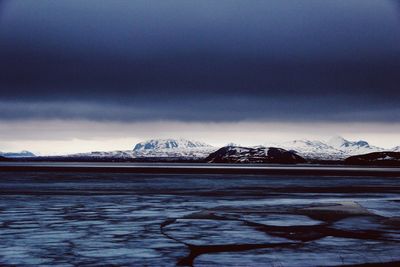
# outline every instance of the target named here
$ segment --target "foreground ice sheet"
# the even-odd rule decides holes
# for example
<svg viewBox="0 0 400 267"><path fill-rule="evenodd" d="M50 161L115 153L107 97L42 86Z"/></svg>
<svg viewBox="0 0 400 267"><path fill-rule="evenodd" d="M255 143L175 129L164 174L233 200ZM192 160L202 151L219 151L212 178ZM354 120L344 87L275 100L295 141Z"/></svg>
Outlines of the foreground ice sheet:
<svg viewBox="0 0 400 267"><path fill-rule="evenodd" d="M160 175L52 173L0 173L0 265L81 266L105 265L126 266L172 266L177 265L214 266L330 266L400 261L400 185L398 179L329 177L278 177L213 175Z"/></svg>

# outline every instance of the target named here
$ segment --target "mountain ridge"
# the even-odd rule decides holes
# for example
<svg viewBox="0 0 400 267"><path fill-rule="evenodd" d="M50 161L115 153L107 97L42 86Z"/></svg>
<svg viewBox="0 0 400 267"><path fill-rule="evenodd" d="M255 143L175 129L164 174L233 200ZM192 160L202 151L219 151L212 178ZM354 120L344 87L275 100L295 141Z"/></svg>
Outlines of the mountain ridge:
<svg viewBox="0 0 400 267"><path fill-rule="evenodd" d="M176 138L166 138L162 139L150 139L140 142L133 146L133 150L96 151L59 156L56 157L68 159L87 160L135 160L139 159L148 160L154 160L158 159L163 160L203 160L221 148L212 146L206 143L190 139ZM391 149L385 149L371 145L366 141L362 140L354 141L350 141L340 136L336 136L325 142L317 140L299 139L278 144L259 146L243 146L230 143L223 147L236 147L236 150L243 148L250 157L254 158L249 161L255 161L254 156L261 153L262 155L262 150L271 147L284 150L295 154L311 162L322 161L342 161L349 157L353 156L366 154L374 152L382 152L387 151L400 152L400 145ZM22 151L24 156L13 154L14 158L35 157L30 151ZM8 157L3 152L0 156ZM8 156L9 159L13 156Z"/></svg>
<svg viewBox="0 0 400 267"><path fill-rule="evenodd" d="M0 150L0 156L7 158L21 158L29 157L33 157L37 156L33 153L29 151L25 150L18 152L1 152Z"/></svg>
<svg viewBox="0 0 400 267"><path fill-rule="evenodd" d="M202 142L180 138L178 139L169 138L167 139L150 139L136 144L133 149L134 151L138 151L154 149L160 150L161 149L169 149L190 148L188 149L196 148L213 147L210 145Z"/></svg>
<svg viewBox="0 0 400 267"><path fill-rule="evenodd" d="M350 165L365 165L372 166L370 165L379 166L400 166L400 152L386 151L382 152L374 152L366 154L361 155L357 155L349 157L344 160L344 163Z"/></svg>
<svg viewBox="0 0 400 267"><path fill-rule="evenodd" d="M254 147L232 146L225 146L210 154L205 160L206 162L213 163L269 163L288 164L305 163L306 161L305 159L293 152L285 150L280 148L272 147L266 147L260 146Z"/></svg>
<svg viewBox="0 0 400 267"><path fill-rule="evenodd" d="M295 140L278 144L276 145L288 150L292 150L297 152L300 155L308 159L333 160L342 160L348 157L356 155L365 154L373 152L379 152L387 150L389 151L391 150L370 145L367 141L362 140L354 141L350 141L340 136L334 136L326 142L315 140Z"/></svg>
<svg viewBox="0 0 400 267"><path fill-rule="evenodd" d="M199 159L207 157L212 152L218 149L206 143L197 141L180 138L176 139L172 138L166 139L151 139L140 142L135 145L132 150L121 150L104 152L98 151L93 152L68 155L69 157L80 156L78 157L85 157L114 158L112 157L129 159L146 158L178 158Z"/></svg>

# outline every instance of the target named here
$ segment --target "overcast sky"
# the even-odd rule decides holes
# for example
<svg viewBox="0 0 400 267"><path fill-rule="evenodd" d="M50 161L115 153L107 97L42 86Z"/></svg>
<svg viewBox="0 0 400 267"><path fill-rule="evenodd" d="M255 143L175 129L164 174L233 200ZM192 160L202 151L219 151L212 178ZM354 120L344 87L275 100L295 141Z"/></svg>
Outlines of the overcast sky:
<svg viewBox="0 0 400 267"><path fill-rule="evenodd" d="M65 152L132 148L134 142L147 138L173 136L192 137L216 144L233 141L245 144L262 142L274 139L313 138L327 138L331 134L338 134L350 138L372 139L375 144L390 147L400 143L400 2L390 0L346 0L324 1L319 0L219 1L158 0L128 1L33 0L15 1L0 1L0 150L28 149L43 153L61 153Z"/></svg>

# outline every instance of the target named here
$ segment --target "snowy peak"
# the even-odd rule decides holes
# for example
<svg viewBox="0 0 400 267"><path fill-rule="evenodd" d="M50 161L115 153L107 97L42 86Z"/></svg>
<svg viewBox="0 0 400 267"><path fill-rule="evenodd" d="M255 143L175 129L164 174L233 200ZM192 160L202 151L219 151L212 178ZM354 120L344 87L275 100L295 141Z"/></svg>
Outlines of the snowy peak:
<svg viewBox="0 0 400 267"><path fill-rule="evenodd" d="M314 141L308 140L295 140L293 141L284 143L283 146L288 147L304 149L306 148L317 149L329 149L333 148L331 146L320 141L312 140Z"/></svg>
<svg viewBox="0 0 400 267"><path fill-rule="evenodd" d="M198 159L207 157L210 153L215 151L217 148L202 142L192 140L182 139L152 139L136 144L133 149L134 157L139 158L168 158L166 157L175 158L183 158Z"/></svg>
<svg viewBox="0 0 400 267"><path fill-rule="evenodd" d="M288 150L296 151L300 155L306 158L311 159L335 159L343 157L343 152L340 150L320 141L302 140L293 140L295 141L286 142L278 146Z"/></svg>
<svg viewBox="0 0 400 267"><path fill-rule="evenodd" d="M153 159L157 158L170 159L187 159L191 160L196 159L201 159L206 157L217 149L212 146L201 142L183 139L153 139L145 141L139 143L134 146L133 150L118 151L100 152L81 153L79 154L67 155L70 157L78 157L101 158L135 159L140 159L149 158Z"/></svg>
<svg viewBox="0 0 400 267"><path fill-rule="evenodd" d="M335 148L347 148L351 147L364 148L370 148L370 146L368 142L362 140L356 141L349 141L340 136L335 136L330 139L327 144Z"/></svg>
<svg viewBox="0 0 400 267"><path fill-rule="evenodd" d="M345 146L350 142L348 141L342 137L340 136L335 136L331 138L330 138L327 143L329 145L335 148L339 148Z"/></svg>
<svg viewBox="0 0 400 267"><path fill-rule="evenodd" d="M385 149L370 145L368 142L362 140L356 141L351 141L347 140L340 136L335 136L330 139L325 143L320 141L300 140L296 140L289 142L284 143L280 146L288 150L292 150L296 151L300 155L306 158L311 159L337 160L346 158L347 157L355 155L384 151Z"/></svg>
<svg viewBox="0 0 400 267"><path fill-rule="evenodd" d="M152 139L136 144L133 150L135 151L158 150L186 149L209 148L213 146L208 145L208 144L196 141L189 140L183 139Z"/></svg>

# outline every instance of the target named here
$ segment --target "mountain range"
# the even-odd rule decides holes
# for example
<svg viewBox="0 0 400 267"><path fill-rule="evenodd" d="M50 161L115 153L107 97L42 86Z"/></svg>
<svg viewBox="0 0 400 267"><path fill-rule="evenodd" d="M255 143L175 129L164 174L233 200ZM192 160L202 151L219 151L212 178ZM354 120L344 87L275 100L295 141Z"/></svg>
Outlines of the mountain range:
<svg viewBox="0 0 400 267"><path fill-rule="evenodd" d="M139 143L134 146L132 150L128 150L104 152L97 152L83 153L68 155L65 157L81 157L104 158L121 158L125 159L144 158L158 158L195 159L204 159L211 153L217 150L218 148L212 146L202 142L184 139L151 139Z"/></svg>
<svg viewBox="0 0 400 267"><path fill-rule="evenodd" d="M35 154L31 153L33 152L25 151L21 151L19 152L0 152L0 156L7 158L20 158L31 157L35 157Z"/></svg>
<svg viewBox="0 0 400 267"><path fill-rule="evenodd" d="M270 145L246 147L230 143L222 148L212 146L202 142L185 139L152 139L138 143L130 150L106 151L97 151L86 153L81 153L62 156L57 158L72 159L102 159L106 160L115 159L129 160L134 159L162 159L205 160L208 162L268 162L273 161L268 151L273 151L278 152L288 160L295 157L297 161L303 159L310 161L315 160L343 160L352 156L361 155L376 152L400 152L400 146L390 149L386 149L371 145L367 142L362 140L356 141L349 141L340 136L336 136L325 142L314 140L298 140ZM7 158L14 158L35 157L34 154L28 151L23 151L16 153L0 153L0 156Z"/></svg>
<svg viewBox="0 0 400 267"><path fill-rule="evenodd" d="M212 153L218 150L220 147L215 147L205 143L197 141L184 139L152 139L138 143L134 146L132 150L115 151L107 152L96 152L75 154L68 156L73 156L103 158L122 158L126 159L139 158L170 158L193 159L205 159ZM337 135L326 142L307 140L298 140L270 145L260 146L245 147L231 143L223 147L235 147L248 150L250 154L255 151L251 150L260 147L272 147L281 148L287 151L291 151L308 160L342 160L351 156L374 152L389 151L386 149L371 145L367 142L362 140L356 141L349 141ZM400 151L400 146L389 150L390 151Z"/></svg>
<svg viewBox="0 0 400 267"><path fill-rule="evenodd" d="M367 142L362 140L356 141L351 141L347 140L340 136L335 136L330 139L326 142L319 141L305 140L296 140L274 145L282 148L295 151L300 155L307 159L334 160L341 160L351 156L370 153L375 152L388 151L400 151L400 146L392 149L386 149L379 147L371 145Z"/></svg>
<svg viewBox="0 0 400 267"><path fill-rule="evenodd" d="M198 159L207 157L211 153L219 149L208 144L202 142L184 139L152 139L150 140L139 143L134 146L133 151L135 157L173 157L178 158L187 157L194 158Z"/></svg>

